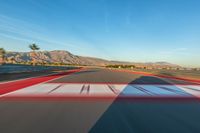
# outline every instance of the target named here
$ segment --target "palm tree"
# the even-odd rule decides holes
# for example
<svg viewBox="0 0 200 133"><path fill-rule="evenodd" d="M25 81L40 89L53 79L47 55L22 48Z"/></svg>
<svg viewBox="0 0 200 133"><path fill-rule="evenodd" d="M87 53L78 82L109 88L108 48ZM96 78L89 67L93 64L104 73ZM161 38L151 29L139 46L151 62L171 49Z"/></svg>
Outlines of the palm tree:
<svg viewBox="0 0 200 133"><path fill-rule="evenodd" d="M0 65L4 64L5 60L5 56L6 52L4 49L5 48L0 48Z"/></svg>
<svg viewBox="0 0 200 133"><path fill-rule="evenodd" d="M29 45L29 48L33 51L30 53L30 57L31 55L33 65L37 64L36 63L36 59L35 59L37 55L36 52L36 51L40 49L34 42L33 44Z"/></svg>

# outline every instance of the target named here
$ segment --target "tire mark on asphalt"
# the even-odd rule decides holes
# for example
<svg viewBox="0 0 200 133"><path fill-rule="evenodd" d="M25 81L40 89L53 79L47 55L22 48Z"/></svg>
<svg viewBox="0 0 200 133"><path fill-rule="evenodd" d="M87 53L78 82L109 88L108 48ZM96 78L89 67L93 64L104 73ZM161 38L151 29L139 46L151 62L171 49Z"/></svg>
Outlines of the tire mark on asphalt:
<svg viewBox="0 0 200 133"><path fill-rule="evenodd" d="M90 89L90 85L88 85L87 90L87 94L89 94Z"/></svg>
<svg viewBox="0 0 200 133"><path fill-rule="evenodd" d="M141 91L149 95L157 95L157 94L149 91L140 86L134 86L130 85L131 87L136 88L136 89Z"/></svg>
<svg viewBox="0 0 200 133"><path fill-rule="evenodd" d="M120 94L119 93L119 91L112 85L107 85L110 90L116 95Z"/></svg>
<svg viewBox="0 0 200 133"><path fill-rule="evenodd" d="M48 94L49 94L58 89L63 85L58 85L58 86L48 92Z"/></svg>
<svg viewBox="0 0 200 133"><path fill-rule="evenodd" d="M83 85L81 89L80 94L83 94L85 91L88 95L90 90L90 85Z"/></svg>
<svg viewBox="0 0 200 133"><path fill-rule="evenodd" d="M181 91L175 90L165 87L158 87L161 89L166 90L170 92L172 92L179 95L183 94L187 94Z"/></svg>
<svg viewBox="0 0 200 133"><path fill-rule="evenodd" d="M190 90L191 90L200 92L200 90L194 88L188 87L182 87Z"/></svg>

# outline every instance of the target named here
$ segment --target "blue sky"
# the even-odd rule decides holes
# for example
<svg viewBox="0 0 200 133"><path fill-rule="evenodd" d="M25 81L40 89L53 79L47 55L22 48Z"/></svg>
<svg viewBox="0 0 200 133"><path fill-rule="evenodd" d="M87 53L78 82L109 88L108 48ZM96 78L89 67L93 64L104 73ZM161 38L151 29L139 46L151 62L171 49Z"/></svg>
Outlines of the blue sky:
<svg viewBox="0 0 200 133"><path fill-rule="evenodd" d="M6 50L15 51L29 51L28 45L33 42L38 44L41 48L41 50L67 50L77 55L90 56L114 60L141 62L148 62L165 61L189 67L200 67L200 0L0 0L0 47L4 47Z"/></svg>

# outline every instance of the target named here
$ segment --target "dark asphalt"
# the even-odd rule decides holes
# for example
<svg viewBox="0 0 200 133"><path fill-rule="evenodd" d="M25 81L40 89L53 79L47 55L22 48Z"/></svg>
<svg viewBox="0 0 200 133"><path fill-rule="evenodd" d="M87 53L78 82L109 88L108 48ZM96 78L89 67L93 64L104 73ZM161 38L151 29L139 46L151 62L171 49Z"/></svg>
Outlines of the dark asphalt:
<svg viewBox="0 0 200 133"><path fill-rule="evenodd" d="M0 102L0 132L3 133L81 133L85 133L89 131L89 130L106 110L110 104L109 102L88 102L84 101L84 102L78 101L74 102L70 101L63 102L65 101L56 102L50 101L42 102L44 101L30 102L23 101L19 102L13 102Z"/></svg>
<svg viewBox="0 0 200 133"><path fill-rule="evenodd" d="M141 133L178 133L176 132L185 133L195 133L200 132L200 114L199 116L200 108L200 104L199 100L169 101L150 101L146 100L138 101L130 100L132 101L118 101L117 99L113 99L113 101L79 101L81 100L73 101L0 101L0 132L5 133L83 133L87 132L96 133L134 133L132 132ZM71 82L78 83L82 82L97 83L122 83L167 84L180 83L180 81L162 79L158 78L141 75L137 75L120 72L114 72L110 70L100 69L89 69L52 81L50 82L65 82L63 83ZM185 84L182 80L181 83Z"/></svg>
<svg viewBox="0 0 200 133"><path fill-rule="evenodd" d="M123 72L118 72L113 70L105 69L98 69L92 68L90 69L82 70L82 71L75 73L71 74L70 76L66 76L62 78L60 78L56 80L51 81L50 83L90 83L114 83L119 84L117 83L142 84L191 84L191 83L184 81L169 79L165 79L156 77L140 75L138 74L134 74Z"/></svg>

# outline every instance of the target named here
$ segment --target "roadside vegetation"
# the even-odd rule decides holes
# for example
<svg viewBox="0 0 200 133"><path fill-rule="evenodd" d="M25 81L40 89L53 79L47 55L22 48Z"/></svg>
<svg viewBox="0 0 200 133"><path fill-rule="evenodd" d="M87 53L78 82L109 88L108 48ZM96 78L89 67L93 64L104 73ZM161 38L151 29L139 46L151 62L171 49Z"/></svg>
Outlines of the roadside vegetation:
<svg viewBox="0 0 200 133"><path fill-rule="evenodd" d="M134 65L108 65L105 67L110 68L123 68L132 69L137 67Z"/></svg>
<svg viewBox="0 0 200 133"><path fill-rule="evenodd" d="M196 68L176 68L170 67L172 68L167 67L159 68L150 68L141 66L139 67L140 66L126 65L110 65L106 66L107 68L118 69L122 69L134 71L139 72L144 72L156 75L170 76L175 77L186 78L190 78L200 80L200 69Z"/></svg>
<svg viewBox="0 0 200 133"><path fill-rule="evenodd" d="M0 48L0 65L1 65L5 63L5 56L6 52L4 48Z"/></svg>

